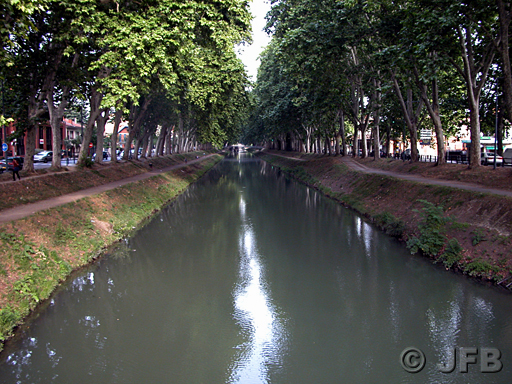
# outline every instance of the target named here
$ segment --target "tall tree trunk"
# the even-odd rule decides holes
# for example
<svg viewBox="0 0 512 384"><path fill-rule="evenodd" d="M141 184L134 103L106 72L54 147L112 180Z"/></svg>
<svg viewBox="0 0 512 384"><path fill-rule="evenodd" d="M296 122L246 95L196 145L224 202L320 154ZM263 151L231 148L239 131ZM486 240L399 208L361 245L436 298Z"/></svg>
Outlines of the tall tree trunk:
<svg viewBox="0 0 512 384"><path fill-rule="evenodd" d="M169 128L169 132L167 135L167 137L165 143L165 155L169 155L174 152L174 147L173 149L174 141L174 131L175 127L173 124L173 126Z"/></svg>
<svg viewBox="0 0 512 384"><path fill-rule="evenodd" d="M36 133L37 127L34 123L27 127L26 136L26 145L25 158L23 166L24 171L29 172L34 172L34 168L33 157L35 153L36 141Z"/></svg>
<svg viewBox="0 0 512 384"><path fill-rule="evenodd" d="M440 107L438 95L438 86L437 79L432 79L432 102L431 106L432 110L429 113L432 119L434 126L436 135L437 153L437 165L443 165L446 161L445 152L444 131L442 125L441 117L440 112ZM429 108L430 103L426 106Z"/></svg>
<svg viewBox="0 0 512 384"><path fill-rule="evenodd" d="M175 125L173 129L172 142L172 153L179 153L179 144L178 139L177 128Z"/></svg>
<svg viewBox="0 0 512 384"><path fill-rule="evenodd" d="M389 156L392 152L391 145L391 125L388 121L386 124L386 156L389 157Z"/></svg>
<svg viewBox="0 0 512 384"><path fill-rule="evenodd" d="M374 99L375 106L374 113L374 123L373 125L374 129L373 136L374 140L373 143L374 159L380 158L380 123L381 95L380 88L381 84L379 79L374 79L374 86L375 90Z"/></svg>
<svg viewBox="0 0 512 384"><path fill-rule="evenodd" d="M358 137L359 133L359 124L357 124L357 120L355 118L354 121L354 128L353 147L353 154L352 154L354 157L358 157L359 155L359 141Z"/></svg>
<svg viewBox="0 0 512 384"><path fill-rule="evenodd" d="M114 117L114 123L113 132L111 138L111 161L113 162L117 162L117 150L118 136L119 128L122 117L122 109L116 109L116 111Z"/></svg>
<svg viewBox="0 0 512 384"><path fill-rule="evenodd" d="M156 153L156 146L153 148L154 137L155 134L153 133L149 135L148 142L148 150L147 157L153 157L153 150L154 149Z"/></svg>
<svg viewBox="0 0 512 384"><path fill-rule="evenodd" d="M130 110L130 114L128 130L128 136L125 145L123 157L124 160L128 160L130 155L131 147L134 138L138 136L139 132L142 122L145 117L148 108L151 101L151 97L147 96L140 107L132 106ZM134 152L134 158L137 159L138 155L138 148L136 148Z"/></svg>
<svg viewBox="0 0 512 384"><path fill-rule="evenodd" d="M347 147L346 138L345 121L344 110L340 108L339 113L339 134L341 137L342 155L345 156L347 155Z"/></svg>
<svg viewBox="0 0 512 384"><path fill-rule="evenodd" d="M407 89L407 102L404 100L399 83L393 70L390 70L391 76L397 97L401 106L405 121L409 131L411 140L411 161L414 162L419 161L417 145L417 135L419 115L423 106L423 102L421 98L418 103L418 107L414 110L413 105L413 95L412 90L409 86Z"/></svg>
<svg viewBox="0 0 512 384"><path fill-rule="evenodd" d="M367 146L366 133L367 131L366 126L362 125L360 130L361 132L361 146L362 158L366 158L368 155Z"/></svg>
<svg viewBox="0 0 512 384"><path fill-rule="evenodd" d="M142 140L144 139L141 137L139 137L135 139L134 154L134 160L138 160L139 158L139 148L141 148Z"/></svg>
<svg viewBox="0 0 512 384"><path fill-rule="evenodd" d="M498 110L497 121L497 135L496 139L497 143L497 154L501 156L503 156L503 141L504 119L504 112L503 108L499 108Z"/></svg>
<svg viewBox="0 0 512 384"><path fill-rule="evenodd" d="M511 19L511 5L510 1L496 0L498 8L499 21L500 29L499 28L500 43L498 46L502 61L502 69L504 92L504 97L508 120L512 122L512 73L509 48L509 30Z"/></svg>
<svg viewBox="0 0 512 384"><path fill-rule="evenodd" d="M89 143L91 142L94 126L97 119L101 111L99 108L103 97L103 94L97 91L97 89L92 89L90 97L90 107L91 109L89 118L84 132L79 154L78 165L84 166L86 160L88 156L89 148Z"/></svg>
<svg viewBox="0 0 512 384"><path fill-rule="evenodd" d="M44 114L45 110L39 106L41 106L41 102L39 98L31 96L28 103L29 104L27 113L29 124L27 131L27 136L25 156L24 163L23 167L25 172L34 172L34 168L33 157L35 153L36 143L36 130L38 129L38 125L36 123L37 119ZM32 85L29 86L32 88Z"/></svg>
<svg viewBox="0 0 512 384"><path fill-rule="evenodd" d="M325 154L330 156L331 154L331 150L330 139L327 134L325 138Z"/></svg>
<svg viewBox="0 0 512 384"><path fill-rule="evenodd" d="M71 90L71 85L63 85L60 90L56 88L56 81L57 69L62 59L63 51L55 58L55 61L53 71L48 80L46 92L47 104L50 117L50 123L52 131L52 146L53 152L52 163L52 167L57 168L61 168L61 160L62 156L61 152L62 148L62 124L64 113L69 101L69 97ZM71 68L77 67L76 66L81 53L76 52L71 63ZM60 92L60 102L58 106L55 105L55 97L54 92Z"/></svg>
<svg viewBox="0 0 512 384"><path fill-rule="evenodd" d="M494 46L495 42L489 45L487 51L483 56L481 62L477 64L475 60L473 41L475 37L470 26L458 28L459 45L464 66L461 68L457 62L450 57L450 60L465 82L467 92L468 106L470 113L470 122L471 144L469 158L469 164L470 168L475 168L480 166L481 157L480 152L481 147L480 138L480 117L479 108L481 91L487 78L488 72L494 58L495 53Z"/></svg>
<svg viewBox="0 0 512 384"><path fill-rule="evenodd" d="M103 145L105 126L108 119L110 110L109 108L104 108L106 109L102 109L97 119L97 136L96 155L95 162L99 164L103 163Z"/></svg>
<svg viewBox="0 0 512 384"><path fill-rule="evenodd" d="M160 135L159 135L157 140L155 153L157 157L162 156L163 156L164 147L165 143L168 133L168 126L163 124L160 130Z"/></svg>
<svg viewBox="0 0 512 384"><path fill-rule="evenodd" d="M182 113L180 110L178 113L178 135L177 139L178 139L177 145L178 144L177 148L177 152L178 154L182 152L182 145L183 141L184 129L183 127L184 125Z"/></svg>
<svg viewBox="0 0 512 384"><path fill-rule="evenodd" d="M415 77L422 99L425 104L430 117L434 126L436 136L437 156L437 165L446 164L444 136L444 132L441 119L438 92L438 83L436 78L432 79L431 85L432 103L427 94L427 86L420 78L419 74L416 68L414 70Z"/></svg>
<svg viewBox="0 0 512 384"><path fill-rule="evenodd" d="M148 146L149 136L150 136L149 134L145 134L142 139L142 145L141 143L142 149L140 158L147 158Z"/></svg>

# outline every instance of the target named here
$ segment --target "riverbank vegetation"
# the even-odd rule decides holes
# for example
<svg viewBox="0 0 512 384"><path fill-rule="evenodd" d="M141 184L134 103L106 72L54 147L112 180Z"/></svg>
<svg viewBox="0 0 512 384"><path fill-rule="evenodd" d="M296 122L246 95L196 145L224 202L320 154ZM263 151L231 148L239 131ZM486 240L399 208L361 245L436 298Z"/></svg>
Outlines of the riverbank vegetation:
<svg viewBox="0 0 512 384"><path fill-rule="evenodd" d="M423 184L378 174L371 174L355 171L342 162L339 157L329 156L309 155L307 160L261 152L260 157L285 171L295 178L307 184L360 213L387 233L403 241L412 253L422 254L443 267L504 286L512 286L512 199L487 193L474 192L450 187ZM397 162L397 169L403 165Z"/></svg>
<svg viewBox="0 0 512 384"><path fill-rule="evenodd" d="M105 248L128 236L149 218L222 159L220 155L216 154L193 164L187 164L167 172L163 172L144 180L136 182L54 208L48 209L34 214L24 219L0 225L0 341L4 341L11 333L14 327L38 305L46 300L60 283L74 270L86 265L99 256ZM118 179L119 173L101 172L73 172L48 176L44 182L49 190L59 189L62 185L62 181L86 185L97 185L97 177L103 178L104 183ZM115 167L125 169L124 174L128 173L138 174L144 165L135 164ZM177 159L163 158L153 164L162 167L171 163L176 163ZM16 185L24 185L30 180L23 180ZM40 183L42 178L33 178Z"/></svg>
<svg viewBox="0 0 512 384"><path fill-rule="evenodd" d="M505 134L512 120L512 74L509 51L511 4L502 0L461 2L445 1L391 1L382 0L336 1L282 0L274 3L268 17L267 29L272 35L272 41L263 53L257 81L253 94L254 102L251 124L246 131L245 142L282 150L346 155L348 151L358 156L367 157L373 152L378 156L381 151L387 155L410 148L412 162L417 161L419 146L431 145L437 149L437 163L443 164L448 137L453 151L455 144L461 151L463 139L468 146L470 168L480 167L481 134L496 134L498 155L502 154Z"/></svg>

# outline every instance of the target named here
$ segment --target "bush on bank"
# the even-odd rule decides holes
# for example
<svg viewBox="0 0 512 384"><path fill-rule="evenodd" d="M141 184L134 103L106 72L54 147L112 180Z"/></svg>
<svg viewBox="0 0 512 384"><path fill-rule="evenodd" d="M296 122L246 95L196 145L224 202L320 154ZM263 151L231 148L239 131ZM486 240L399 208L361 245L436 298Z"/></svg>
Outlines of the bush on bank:
<svg viewBox="0 0 512 384"><path fill-rule="evenodd" d="M200 162L192 164L167 172L71 203L37 213L27 218L0 225L0 343L12 335L13 329L22 322L34 308L50 297L55 288L75 270L86 265L96 258L109 246L131 234L170 201L177 197L182 191L199 178L222 159L222 155L215 155Z"/></svg>

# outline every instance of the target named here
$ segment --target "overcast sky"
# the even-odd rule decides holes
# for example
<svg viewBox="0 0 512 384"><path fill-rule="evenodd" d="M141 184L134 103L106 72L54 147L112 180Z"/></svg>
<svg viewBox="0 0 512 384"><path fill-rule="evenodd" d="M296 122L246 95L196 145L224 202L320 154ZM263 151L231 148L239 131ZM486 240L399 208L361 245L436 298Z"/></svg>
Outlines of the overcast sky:
<svg viewBox="0 0 512 384"><path fill-rule="evenodd" d="M259 65L258 57L270 40L269 36L263 31L265 24L265 15L270 9L270 2L266 0L253 0L250 4L251 13L254 17L252 23L253 43L249 46L238 46L239 55L245 66L248 74L252 81L256 81L257 73L257 69Z"/></svg>

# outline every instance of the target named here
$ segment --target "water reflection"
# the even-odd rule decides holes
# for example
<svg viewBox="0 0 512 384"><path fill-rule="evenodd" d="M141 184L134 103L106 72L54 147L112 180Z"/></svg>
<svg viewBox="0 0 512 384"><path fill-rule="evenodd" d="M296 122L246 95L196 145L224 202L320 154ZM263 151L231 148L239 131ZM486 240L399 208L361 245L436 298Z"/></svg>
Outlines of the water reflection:
<svg viewBox="0 0 512 384"><path fill-rule="evenodd" d="M246 216L246 204L242 195L239 206L242 223L239 239L240 265L239 280L234 291L235 312L234 316L241 328L246 340L243 344L238 345L236 349L240 350L240 354L232 365L229 383L247 383L268 382L269 366L277 367L281 366L283 327L271 302L270 294L264 276L263 266L255 242L254 232L249 220Z"/></svg>
<svg viewBox="0 0 512 384"><path fill-rule="evenodd" d="M190 383L408 383L510 383L512 347L511 296L501 294L435 267L427 260L410 255L402 245L376 231L372 225L314 191L296 183L271 167L241 154L220 164L134 236L109 252L110 256L80 273L9 343L1 355L0 383ZM497 347L503 353L503 372L482 377L472 365L470 374L442 374L436 370L436 364L445 361L453 347ZM400 353L406 346L416 346L425 352L428 364L420 374L412 375L403 370L398 361Z"/></svg>

